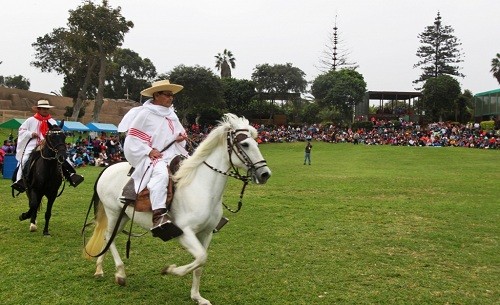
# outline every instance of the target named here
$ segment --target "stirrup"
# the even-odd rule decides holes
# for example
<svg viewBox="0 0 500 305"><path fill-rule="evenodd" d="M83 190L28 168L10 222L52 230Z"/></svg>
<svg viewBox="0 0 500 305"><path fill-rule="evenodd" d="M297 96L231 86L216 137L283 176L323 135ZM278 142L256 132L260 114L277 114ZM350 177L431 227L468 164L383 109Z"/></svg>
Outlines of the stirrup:
<svg viewBox="0 0 500 305"><path fill-rule="evenodd" d="M228 223L229 219L223 216L220 220L216 227L213 231L213 233L216 233L220 231L220 229Z"/></svg>
<svg viewBox="0 0 500 305"><path fill-rule="evenodd" d="M183 234L183 231L178 227L170 220L168 218L168 220L160 222L161 223L157 226L152 228L151 230L153 237L158 237L162 239L163 241L167 241L171 239L179 236Z"/></svg>
<svg viewBox="0 0 500 305"><path fill-rule="evenodd" d="M23 181L21 180L14 182L11 186L12 188L20 193L22 193L26 191L26 188Z"/></svg>
<svg viewBox="0 0 500 305"><path fill-rule="evenodd" d="M84 177L75 173L72 173L69 178L70 185L74 187L78 186L80 183L84 181Z"/></svg>

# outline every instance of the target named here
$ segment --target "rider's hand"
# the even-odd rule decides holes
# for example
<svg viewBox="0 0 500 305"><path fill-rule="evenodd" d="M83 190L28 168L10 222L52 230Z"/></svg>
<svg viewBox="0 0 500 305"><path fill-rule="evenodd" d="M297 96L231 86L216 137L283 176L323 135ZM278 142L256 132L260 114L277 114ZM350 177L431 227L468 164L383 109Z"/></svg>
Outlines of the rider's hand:
<svg viewBox="0 0 500 305"><path fill-rule="evenodd" d="M185 140L187 140L187 138L188 138L186 133L179 133L179 134L176 139L176 142L181 142Z"/></svg>
<svg viewBox="0 0 500 305"><path fill-rule="evenodd" d="M153 148L149 153L149 157L154 160L154 159L158 159L162 157L162 153L155 148Z"/></svg>

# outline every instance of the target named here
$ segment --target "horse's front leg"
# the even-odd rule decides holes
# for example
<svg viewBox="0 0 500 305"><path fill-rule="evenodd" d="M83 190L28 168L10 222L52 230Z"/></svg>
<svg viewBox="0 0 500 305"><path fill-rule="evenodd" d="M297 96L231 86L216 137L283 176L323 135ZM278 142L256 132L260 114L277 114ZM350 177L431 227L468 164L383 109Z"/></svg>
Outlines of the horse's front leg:
<svg viewBox="0 0 500 305"><path fill-rule="evenodd" d="M48 199L47 208L45 214L45 223L43 233L43 235L48 236L50 236L49 229L49 224L51 216L51 213L54 201L55 201L55 196L54 198L50 198Z"/></svg>
<svg viewBox="0 0 500 305"><path fill-rule="evenodd" d="M27 212L20 215L19 218L22 221L29 218L30 220L30 232L35 232L37 229L36 221L38 208L40 204L41 200L41 197L39 198L33 189L28 189L27 192L29 192L28 197L29 204L29 208Z"/></svg>
<svg viewBox="0 0 500 305"><path fill-rule="evenodd" d="M162 270L162 274L172 274L180 276L183 276L197 268L204 265L207 259L207 252L205 248L198 239L194 233L191 228L183 228L183 234L179 238L181 245L194 257L194 261L188 264L181 266L171 265L166 267Z"/></svg>
<svg viewBox="0 0 500 305"><path fill-rule="evenodd" d="M193 281L191 291L191 298L200 305L211 305L210 301L202 297L199 292L200 282L203 266L206 262L207 258L207 249L212 237L212 233L210 232L205 235L200 233L200 239L196 236L190 228L187 228L182 230L185 232L179 237L181 245L193 255L194 261L183 266L170 265L162 270L162 274L172 274L182 276L192 271L193 271Z"/></svg>
<svg viewBox="0 0 500 305"><path fill-rule="evenodd" d="M201 276L203 271L203 267L199 267L193 271L193 277L191 291L191 299L199 303L197 304L207 305L211 305L210 301L209 301L201 296L199 291L201 280ZM212 233L210 233L202 240L201 241L205 249L208 249L208 247L212 238Z"/></svg>

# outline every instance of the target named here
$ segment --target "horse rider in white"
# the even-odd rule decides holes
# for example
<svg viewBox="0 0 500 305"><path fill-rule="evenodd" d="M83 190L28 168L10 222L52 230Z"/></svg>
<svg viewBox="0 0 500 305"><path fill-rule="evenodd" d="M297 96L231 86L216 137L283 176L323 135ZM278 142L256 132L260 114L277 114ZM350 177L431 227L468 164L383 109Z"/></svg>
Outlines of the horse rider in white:
<svg viewBox="0 0 500 305"><path fill-rule="evenodd" d="M25 120L19 128L18 135L16 158L18 162L18 166L16 180L12 185L12 187L19 192L24 192L26 189L25 183L22 178L24 167L32 152L37 145L41 143L49 129L48 124L57 125L57 123L50 115L49 110L54 107L49 104L49 101L45 100L39 100L36 105L31 108L37 113ZM85 179L80 175L76 174L76 171L67 159L63 164L63 174L70 184L75 187Z"/></svg>
<svg viewBox="0 0 500 305"><path fill-rule="evenodd" d="M152 83L154 84L140 93L144 96L152 97L141 106L131 109L124 117L117 128L119 132L128 131L124 144L124 154L126 159L135 169L132 175L134 183L134 189L137 194L147 186L149 190L153 213L152 219L154 228L171 221L168 216L166 207L167 191L169 176L167 166L176 155L189 155L184 148L186 143L187 135L172 106L174 95L183 89L183 85L171 84L168 79ZM127 200L135 200L135 198L123 198Z"/></svg>

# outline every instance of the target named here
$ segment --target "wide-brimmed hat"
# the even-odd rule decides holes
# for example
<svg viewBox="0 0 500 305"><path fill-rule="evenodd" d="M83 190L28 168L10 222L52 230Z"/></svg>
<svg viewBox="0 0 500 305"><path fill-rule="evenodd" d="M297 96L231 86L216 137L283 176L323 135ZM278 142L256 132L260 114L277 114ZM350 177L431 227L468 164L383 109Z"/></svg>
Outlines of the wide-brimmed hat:
<svg viewBox="0 0 500 305"><path fill-rule="evenodd" d="M34 109L39 108L51 108L55 107L50 105L48 100L39 100L37 103L37 105L33 106Z"/></svg>
<svg viewBox="0 0 500 305"><path fill-rule="evenodd" d="M153 97L153 93L161 91L170 91L174 94L175 94L182 90L184 86L176 84L172 84L167 80L162 80L160 81L153 82L153 83L151 87L143 90L142 92L141 90L141 95L149 97Z"/></svg>

